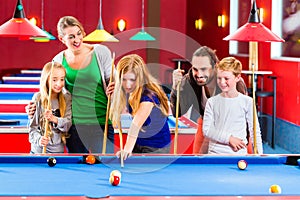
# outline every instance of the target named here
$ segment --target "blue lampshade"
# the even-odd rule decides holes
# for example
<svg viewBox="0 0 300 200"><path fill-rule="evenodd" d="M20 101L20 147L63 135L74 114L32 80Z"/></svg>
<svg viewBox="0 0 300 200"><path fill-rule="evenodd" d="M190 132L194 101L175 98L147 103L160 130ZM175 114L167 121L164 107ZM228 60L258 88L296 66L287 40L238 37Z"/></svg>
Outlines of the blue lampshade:
<svg viewBox="0 0 300 200"><path fill-rule="evenodd" d="M29 39L33 39L35 43L36 42L49 42L51 40L56 40L56 37L55 37L51 34L49 32L45 31L44 26L44 0L42 0L41 3L41 23L42 29L47 36L46 38L38 37L33 37Z"/></svg>
<svg viewBox="0 0 300 200"><path fill-rule="evenodd" d="M155 41L155 38L148 33L143 30L142 30L130 38L130 40L143 41Z"/></svg>
<svg viewBox="0 0 300 200"><path fill-rule="evenodd" d="M56 37L55 37L51 34L48 32L44 30L43 29L44 33L48 36L46 38L40 37L38 37L30 38L34 40L34 42L49 42L51 40L56 40Z"/></svg>
<svg viewBox="0 0 300 200"><path fill-rule="evenodd" d="M156 39L148 33L146 31L145 33L144 26L144 0L142 0L142 26L141 31L136 34L130 38L130 40L141 41L155 41Z"/></svg>

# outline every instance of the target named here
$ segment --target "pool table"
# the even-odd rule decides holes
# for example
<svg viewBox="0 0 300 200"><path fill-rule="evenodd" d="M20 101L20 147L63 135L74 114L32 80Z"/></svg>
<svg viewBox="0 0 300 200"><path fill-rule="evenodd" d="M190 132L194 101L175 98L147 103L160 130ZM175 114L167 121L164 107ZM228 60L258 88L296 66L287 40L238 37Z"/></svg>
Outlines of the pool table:
<svg viewBox="0 0 300 200"><path fill-rule="evenodd" d="M28 122L28 117L26 113L0 113L0 153L28 153L30 150L30 144L28 141L28 130L27 126ZM196 129L197 124L191 121L184 117L181 117L179 121L178 148L178 153L190 154L192 153L194 136ZM128 115L122 115L123 137L123 141L126 141L127 131L129 126L131 122L131 117ZM169 116L168 120L171 132L172 132L172 138L174 138L175 122L175 117ZM117 150L120 142L118 132L116 129L115 139L116 149ZM171 154L173 151L173 144L174 140L172 140L171 149ZM14 107L10 106L10 109L14 109ZM13 143L6 141L16 141ZM12 122L16 122L16 124L12 124ZM25 111L24 106L22 109Z"/></svg>
<svg viewBox="0 0 300 200"><path fill-rule="evenodd" d="M125 160L124 167L120 167L119 159L114 156L106 155L99 155L100 162L92 165L84 163L83 155L69 155L65 154L59 155L0 155L0 199L33 199L70 199L74 200L103 198L115 200L169 199L177 200L190 199L245 199L249 200L270 199L300 199L299 187L300 183L300 169L298 165L297 157L285 155L263 156L254 155L244 156L217 156L159 155L136 155ZM112 186L108 181L111 170L120 170L122 174L120 186ZM269 194L269 187L273 184L278 184L282 190L281 194ZM244 170L237 169L237 162L242 159L248 161L248 167ZM48 156L55 156L57 163L53 168L46 165ZM288 160L293 160L297 164L289 165Z"/></svg>

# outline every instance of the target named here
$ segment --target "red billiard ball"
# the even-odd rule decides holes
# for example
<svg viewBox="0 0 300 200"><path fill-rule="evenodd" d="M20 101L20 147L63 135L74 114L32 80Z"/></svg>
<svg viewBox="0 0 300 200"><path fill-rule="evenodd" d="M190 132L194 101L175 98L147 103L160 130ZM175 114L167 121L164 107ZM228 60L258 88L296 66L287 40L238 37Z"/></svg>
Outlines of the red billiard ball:
<svg viewBox="0 0 300 200"><path fill-rule="evenodd" d="M118 170L113 170L110 174L109 181L111 185L116 186L120 184L121 180L121 172Z"/></svg>
<svg viewBox="0 0 300 200"><path fill-rule="evenodd" d="M245 170L246 169L248 164L247 163L245 160L239 160L238 163L238 168L241 170Z"/></svg>
<svg viewBox="0 0 300 200"><path fill-rule="evenodd" d="M86 158L86 163L89 164L95 164L96 159L95 156L91 155L88 155Z"/></svg>
<svg viewBox="0 0 300 200"><path fill-rule="evenodd" d="M56 159L53 157L49 157L47 160L47 162L48 166L52 167L56 165Z"/></svg>
<svg viewBox="0 0 300 200"><path fill-rule="evenodd" d="M112 176L110 176L109 181L111 184L111 185L115 186L119 185L121 181L121 177L116 175Z"/></svg>

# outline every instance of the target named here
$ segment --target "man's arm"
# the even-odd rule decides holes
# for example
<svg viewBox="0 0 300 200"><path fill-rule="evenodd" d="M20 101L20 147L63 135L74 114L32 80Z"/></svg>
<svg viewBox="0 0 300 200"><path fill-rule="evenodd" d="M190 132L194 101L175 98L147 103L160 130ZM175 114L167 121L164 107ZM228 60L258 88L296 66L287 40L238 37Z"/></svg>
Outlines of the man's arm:
<svg viewBox="0 0 300 200"><path fill-rule="evenodd" d="M238 91L239 92L245 95L248 95L247 87L242 77L241 77L239 81L237 83L236 87Z"/></svg>

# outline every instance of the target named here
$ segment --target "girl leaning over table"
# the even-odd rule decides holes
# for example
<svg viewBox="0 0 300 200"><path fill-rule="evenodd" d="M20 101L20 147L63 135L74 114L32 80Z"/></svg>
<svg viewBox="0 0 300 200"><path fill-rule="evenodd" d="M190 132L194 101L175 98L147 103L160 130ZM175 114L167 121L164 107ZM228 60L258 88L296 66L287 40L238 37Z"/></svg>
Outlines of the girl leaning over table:
<svg viewBox="0 0 300 200"><path fill-rule="evenodd" d="M170 133L167 120L169 107L168 104L168 98L155 78L149 73L145 63L141 57L135 54L131 54L121 58L117 65L117 73L115 79L115 86L112 100L112 104L110 112L110 116L113 122L119 122L121 118L122 110L128 110L132 117L132 122L129 129L126 142L122 156L124 160L133 153L169 153L170 149ZM121 156L121 152L117 152L117 156Z"/></svg>

